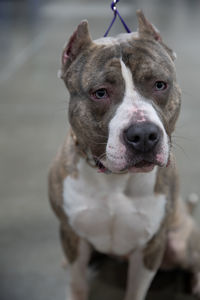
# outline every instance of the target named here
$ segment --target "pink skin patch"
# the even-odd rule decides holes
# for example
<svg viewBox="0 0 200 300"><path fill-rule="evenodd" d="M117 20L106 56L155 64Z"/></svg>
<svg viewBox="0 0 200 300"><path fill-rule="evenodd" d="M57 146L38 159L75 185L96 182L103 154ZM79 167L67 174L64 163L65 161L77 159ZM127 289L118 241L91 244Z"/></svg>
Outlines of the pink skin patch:
<svg viewBox="0 0 200 300"><path fill-rule="evenodd" d="M156 155L156 158L157 162L161 164L162 165L164 165L164 162L165 158L163 153L160 153Z"/></svg>
<svg viewBox="0 0 200 300"><path fill-rule="evenodd" d="M138 122L144 122L148 120L147 115L148 117L147 112L144 111L146 110L141 109L137 109L137 107L134 111L134 115L133 116L137 123Z"/></svg>
<svg viewBox="0 0 200 300"><path fill-rule="evenodd" d="M100 173L106 173L106 168L102 169L98 169L97 172Z"/></svg>
<svg viewBox="0 0 200 300"><path fill-rule="evenodd" d="M64 64L65 65L70 56L73 56L73 51L72 47L74 42L77 38L77 30L76 30L71 37L68 44L67 45L62 56L62 64Z"/></svg>
<svg viewBox="0 0 200 300"><path fill-rule="evenodd" d="M65 65L69 57L69 56L66 51L65 51L62 58L62 63Z"/></svg>

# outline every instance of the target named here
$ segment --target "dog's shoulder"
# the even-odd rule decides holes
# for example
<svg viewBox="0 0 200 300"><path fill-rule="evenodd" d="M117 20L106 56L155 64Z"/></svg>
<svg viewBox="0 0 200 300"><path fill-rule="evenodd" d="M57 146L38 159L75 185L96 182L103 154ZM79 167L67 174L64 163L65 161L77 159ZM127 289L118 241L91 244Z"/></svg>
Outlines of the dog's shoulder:
<svg viewBox="0 0 200 300"><path fill-rule="evenodd" d="M77 177L77 164L79 157L77 148L74 140L71 131L69 131L65 140L63 144L58 151L56 156L50 168L49 173L48 179L49 197L52 206L57 215L58 215L58 210L62 209L63 199L63 182L66 178L68 176Z"/></svg>
<svg viewBox="0 0 200 300"><path fill-rule="evenodd" d="M180 193L179 181L179 177L177 171L177 169L174 156L171 153L171 161L170 165L166 168L159 168L158 170L157 177L154 189L155 194L165 194L167 199L166 212L165 223L164 221L165 225L168 230L176 217L176 213L178 208L178 203L180 199L179 193Z"/></svg>
<svg viewBox="0 0 200 300"><path fill-rule="evenodd" d="M176 199L178 195L179 191L179 180L176 165L174 156L171 154L169 167L163 168L158 168L157 177L154 190L156 194L164 194L168 196L169 200L171 199L174 202Z"/></svg>
<svg viewBox="0 0 200 300"><path fill-rule="evenodd" d="M72 132L70 131L67 136L62 146L59 150L49 170L48 183L49 200L54 211L61 223L60 228L60 233L63 249L69 261L72 262L76 259L78 248L79 239L78 237L71 227L68 221L68 218L63 209L63 182L67 176L77 177L77 170L76 166L79 158L76 145L74 140L72 136Z"/></svg>

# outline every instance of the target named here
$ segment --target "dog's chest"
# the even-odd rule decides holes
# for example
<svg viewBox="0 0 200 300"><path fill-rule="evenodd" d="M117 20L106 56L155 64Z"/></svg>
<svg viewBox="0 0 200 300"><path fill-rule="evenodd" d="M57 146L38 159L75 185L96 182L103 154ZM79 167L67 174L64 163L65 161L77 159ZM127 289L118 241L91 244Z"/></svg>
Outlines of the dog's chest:
<svg viewBox="0 0 200 300"><path fill-rule="evenodd" d="M64 209L74 230L81 236L89 241L98 250L105 253L110 253L120 255L125 255L137 247L142 248L157 231L164 216L165 210L165 199L164 195L159 195L155 196L153 191L155 182L156 171L146 174L107 175L99 174L81 161L79 165L79 175L78 179L67 177L64 182Z"/></svg>

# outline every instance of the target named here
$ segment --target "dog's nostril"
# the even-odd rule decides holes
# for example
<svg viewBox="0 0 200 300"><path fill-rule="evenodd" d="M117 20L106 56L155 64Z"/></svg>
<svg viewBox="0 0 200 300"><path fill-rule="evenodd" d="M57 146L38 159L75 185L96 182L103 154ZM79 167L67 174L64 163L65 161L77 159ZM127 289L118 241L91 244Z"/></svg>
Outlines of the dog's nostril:
<svg viewBox="0 0 200 300"><path fill-rule="evenodd" d="M132 142L134 143L138 143L140 140L140 136L137 135L133 137Z"/></svg>
<svg viewBox="0 0 200 300"><path fill-rule="evenodd" d="M157 140L157 136L158 137L156 133L151 133L149 136L149 140L152 141L153 141Z"/></svg>
<svg viewBox="0 0 200 300"><path fill-rule="evenodd" d="M143 134L141 129L139 125L138 127L137 125L135 126L130 126L125 132L125 137L128 142L137 144L138 143L140 142Z"/></svg>

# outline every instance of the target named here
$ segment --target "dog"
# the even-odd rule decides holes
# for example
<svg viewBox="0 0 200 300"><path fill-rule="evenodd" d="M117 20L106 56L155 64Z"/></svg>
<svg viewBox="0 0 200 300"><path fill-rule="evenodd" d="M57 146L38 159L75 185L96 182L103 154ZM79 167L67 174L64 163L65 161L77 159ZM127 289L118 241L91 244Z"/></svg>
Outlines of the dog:
<svg viewBox="0 0 200 300"><path fill-rule="evenodd" d="M64 252L69 263L70 281L68 300L88 300L89 286L87 279L87 269L93 250L109 255L120 257L128 260L128 276L125 300L143 300L158 269L162 266L167 268L177 266L190 270L193 274L193 292L200 296L200 256L199 229L190 215L188 207L182 200L179 194L178 176L172 151L172 136L181 106L181 92L177 82L174 62L175 54L163 41L158 31L145 17L142 11L138 11L138 32L123 34L113 37L102 38L93 41L90 35L87 21L81 22L63 50L61 76L70 94L69 113L70 130L50 169L49 176L49 196L52 207L60 221L60 234Z"/></svg>

